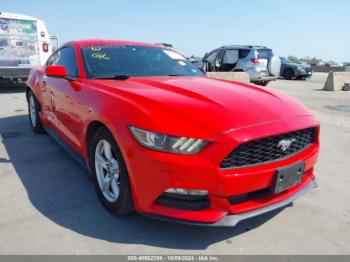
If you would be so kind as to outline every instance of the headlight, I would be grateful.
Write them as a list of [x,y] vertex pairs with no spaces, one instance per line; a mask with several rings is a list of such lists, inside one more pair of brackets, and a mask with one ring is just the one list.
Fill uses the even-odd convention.
[[183,137],[170,136],[165,134],[161,134],[149,131],[130,126],[129,128],[131,132],[138,142],[143,146],[150,149],[171,153],[191,155],[197,153],[205,147],[209,142],[199,139]]
[[301,66],[299,66],[298,65],[297,70],[302,72],[306,70]]

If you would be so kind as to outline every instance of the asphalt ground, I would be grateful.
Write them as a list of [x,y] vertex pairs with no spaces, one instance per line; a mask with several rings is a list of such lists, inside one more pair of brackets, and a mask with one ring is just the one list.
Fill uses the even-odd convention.
[[2,85],[0,89],[0,254],[241,254],[350,254],[350,112],[334,110],[338,105],[350,105],[350,92],[326,92],[321,90],[327,75],[316,73],[311,79],[304,81],[291,81],[279,80],[270,84],[267,88],[285,91],[306,105],[316,116],[321,124],[321,151],[316,170],[319,188],[307,193],[290,207],[245,221],[232,228],[217,228],[189,226],[154,220],[135,214],[123,217],[113,217],[100,204],[95,193],[93,184],[86,171],[47,135],[34,135],[29,128],[25,95],[23,87]]

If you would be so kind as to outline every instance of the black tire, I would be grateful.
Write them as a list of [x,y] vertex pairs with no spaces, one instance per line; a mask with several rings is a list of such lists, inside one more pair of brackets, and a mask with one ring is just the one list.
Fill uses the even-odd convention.
[[263,86],[267,86],[269,83],[269,81],[264,81],[262,82],[257,82],[257,85]]
[[283,72],[282,76],[287,80],[290,80],[294,78],[295,76],[295,74],[293,70],[289,69],[285,69]]
[[[45,132],[39,114],[40,110],[40,106],[35,96],[32,91],[29,91],[28,94],[28,111],[29,121],[32,131],[37,134],[41,134]],[[33,116],[32,117],[32,112],[35,115]],[[32,104],[30,103],[33,103],[33,106],[31,106]]]
[[298,80],[306,80],[306,77],[302,76],[299,76],[295,78]]
[[350,91],[350,84],[349,83],[345,83],[342,88],[342,91]]
[[[102,127],[97,130],[95,135],[93,136],[92,141],[88,141],[91,145],[91,149],[89,153],[90,157],[90,165],[92,169],[94,183],[99,199],[105,208],[110,212],[115,215],[125,215],[133,212],[134,208],[132,196],[128,174],[124,159],[120,150],[111,133],[106,128]],[[104,195],[98,181],[95,163],[95,153],[98,143],[102,140],[108,141],[111,146],[113,157],[118,162],[119,170],[119,196],[115,202],[110,202]]]

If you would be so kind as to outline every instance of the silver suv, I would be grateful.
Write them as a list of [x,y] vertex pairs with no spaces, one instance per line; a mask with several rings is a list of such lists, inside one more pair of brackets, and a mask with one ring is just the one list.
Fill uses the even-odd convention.
[[274,56],[272,49],[261,46],[244,46],[230,45],[228,46],[224,46],[214,50],[206,54],[203,59],[202,70],[209,72],[245,72],[249,74],[251,82],[261,85],[266,85],[271,81],[276,80],[279,76],[281,65],[280,57]]

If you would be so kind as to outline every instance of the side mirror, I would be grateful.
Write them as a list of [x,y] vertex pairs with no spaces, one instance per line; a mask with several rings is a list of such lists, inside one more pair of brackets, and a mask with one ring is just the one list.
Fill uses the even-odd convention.
[[64,66],[56,65],[54,66],[47,66],[45,70],[45,73],[47,76],[61,78],[67,78],[67,72],[65,67]]

